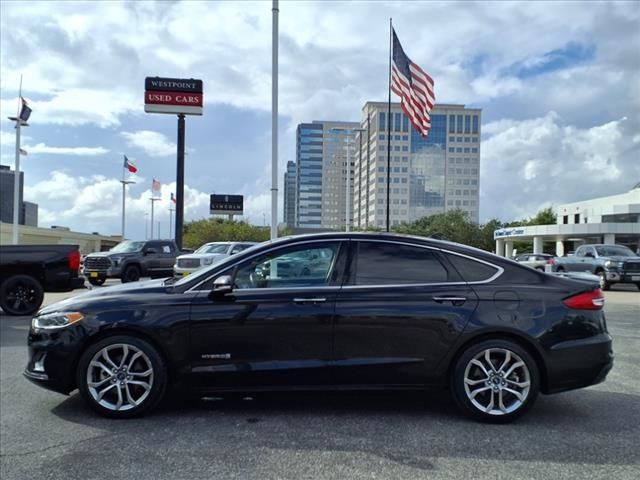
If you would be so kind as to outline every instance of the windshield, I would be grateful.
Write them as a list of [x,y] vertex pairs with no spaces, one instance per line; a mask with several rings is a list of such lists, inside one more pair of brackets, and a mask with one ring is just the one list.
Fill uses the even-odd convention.
[[229,244],[205,244],[196,250],[195,253],[205,253],[218,254],[222,254],[226,253],[229,247]]
[[595,248],[599,256],[633,256],[635,255],[632,250],[627,247],[619,245],[614,245],[610,246],[599,246]]
[[112,248],[108,251],[115,253],[125,253],[140,252],[144,246],[145,242],[141,241],[123,241]]

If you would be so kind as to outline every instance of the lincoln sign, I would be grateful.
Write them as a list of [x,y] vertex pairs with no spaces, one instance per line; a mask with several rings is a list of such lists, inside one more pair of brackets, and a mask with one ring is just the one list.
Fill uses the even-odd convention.
[[202,115],[203,103],[203,84],[202,80],[190,79],[179,79],[155,77],[145,77],[145,112],[150,113],[160,113],[179,114]]
[[212,194],[210,197],[210,214],[243,215],[243,195],[228,195]]

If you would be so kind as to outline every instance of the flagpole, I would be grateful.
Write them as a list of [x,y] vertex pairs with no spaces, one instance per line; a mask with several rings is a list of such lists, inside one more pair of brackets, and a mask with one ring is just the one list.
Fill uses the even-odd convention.
[[173,238],[172,237],[172,218],[174,210],[170,206],[169,211],[169,239]]
[[21,92],[23,75],[21,73],[19,87],[18,108],[16,118],[16,144],[15,148],[14,181],[13,217],[12,243],[17,245],[19,241],[19,215],[23,205],[19,205],[20,197],[20,145],[21,125],[22,121],[20,117],[20,109],[22,101]]
[[153,224],[154,218],[154,205],[155,201],[158,201],[162,199],[160,198],[151,197],[150,199],[151,203],[151,218],[150,235],[150,239],[153,239],[154,223]]
[[390,18],[390,37],[389,60],[388,94],[388,105],[387,128],[387,177],[386,208],[386,232],[390,231],[390,177],[391,161],[390,157],[391,147],[391,81],[392,64],[393,36],[392,18]]
[[[279,11],[278,0],[273,0],[272,9],[272,167],[271,206],[271,232],[270,237],[272,240],[277,238],[278,234],[277,226],[278,218],[277,212],[278,192],[278,175],[277,171],[278,167],[278,17]],[[272,265],[276,265],[274,261]]]

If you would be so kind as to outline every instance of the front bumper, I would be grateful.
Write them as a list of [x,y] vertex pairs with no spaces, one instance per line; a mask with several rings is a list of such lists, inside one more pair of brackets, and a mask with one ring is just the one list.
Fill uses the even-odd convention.
[[64,329],[47,331],[30,328],[28,339],[28,362],[23,374],[28,380],[41,387],[61,393],[67,394],[76,388],[75,369],[86,333],[82,326],[76,325]]
[[203,266],[193,268],[179,267],[174,265],[174,275],[179,277],[186,276],[199,270],[205,267]]
[[116,278],[121,276],[122,270],[120,267],[113,267],[106,269],[93,269],[83,268],[83,274],[87,279],[91,278],[100,279],[112,278],[116,277]]
[[605,272],[607,281],[611,283],[640,283],[640,272],[635,272],[613,271],[614,270]]
[[553,393],[585,387],[603,382],[613,366],[614,356],[612,345],[612,337],[608,334],[604,333],[587,338],[567,341],[556,344],[546,353],[547,379],[546,385],[542,386],[542,393]]

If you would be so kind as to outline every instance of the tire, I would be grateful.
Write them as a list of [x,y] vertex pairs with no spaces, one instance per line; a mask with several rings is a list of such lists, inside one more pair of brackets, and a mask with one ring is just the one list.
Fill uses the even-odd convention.
[[88,280],[88,282],[92,285],[96,286],[100,286],[104,284],[106,280],[106,278],[93,278],[89,277]]
[[543,272],[545,271],[544,267],[535,267],[536,270]]
[[100,415],[111,418],[132,418],[149,413],[157,406],[165,395],[167,380],[166,366],[161,356],[155,348],[145,340],[133,336],[119,335],[105,338],[90,346],[81,356],[76,374],[76,380],[81,395],[85,402]]
[[[518,344],[508,340],[496,339],[482,341],[470,346],[458,357],[452,373],[451,384],[452,395],[455,403],[464,414],[476,420],[489,423],[508,423],[518,418],[527,412],[535,402],[539,389],[539,372],[535,361],[529,353]],[[487,351],[489,356],[487,361]]]
[[128,265],[124,270],[121,277],[121,283],[125,283],[137,281],[140,279],[141,273],[140,268],[135,265]]
[[604,271],[600,271],[596,273],[600,278],[600,287],[603,291],[607,291],[611,289],[610,288],[611,284],[606,280],[606,274]]
[[556,270],[556,272],[565,272],[565,269],[562,267],[558,267]]
[[5,314],[17,316],[22,315],[32,315],[38,311],[44,299],[44,291],[39,281],[35,278],[29,275],[15,275],[4,280],[0,286],[0,306]]

